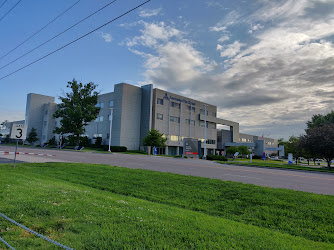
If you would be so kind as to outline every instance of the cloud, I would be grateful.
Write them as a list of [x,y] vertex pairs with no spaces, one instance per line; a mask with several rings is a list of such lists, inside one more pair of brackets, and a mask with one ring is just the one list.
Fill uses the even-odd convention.
[[218,44],[217,46],[217,50],[221,51],[220,55],[222,56],[220,57],[226,57],[230,58],[235,56],[242,50],[240,49],[246,45],[239,42],[240,41],[236,41],[232,44],[226,45],[227,46],[222,46]]
[[108,42],[108,43],[112,41],[112,36],[108,33],[101,32],[101,37],[106,41],[104,42]]
[[227,41],[231,38],[228,37],[230,36],[225,35],[221,36],[218,40],[218,42],[222,42]]
[[159,9],[154,9],[148,10],[150,9],[141,10],[139,14],[140,17],[150,17],[158,15],[161,11],[161,8],[157,8]]
[[[334,33],[334,17],[331,10],[320,18],[318,14],[306,15],[311,12],[320,13],[324,6],[331,8],[331,1],[321,1],[322,5],[317,4],[313,1],[299,0],[301,1],[260,1],[261,5],[255,13],[241,19],[237,11],[231,11],[230,15],[208,29],[212,31],[224,33],[220,43],[229,41],[229,44],[218,44],[211,50],[220,52],[221,61],[212,60],[200,50],[200,46],[190,39],[188,34],[171,25],[164,23],[149,23],[141,22],[141,34],[128,40],[131,50],[143,58],[145,70],[144,75],[147,81],[153,83],[158,87],[217,105],[219,116],[223,118],[239,122],[243,133],[270,134],[275,137],[285,137],[302,134],[306,122],[313,114],[329,112],[333,108],[334,86],[334,46],[330,38]],[[235,35],[231,27],[237,24],[244,27],[245,34],[251,35],[252,39],[232,40]],[[251,34],[246,33],[250,26]]]

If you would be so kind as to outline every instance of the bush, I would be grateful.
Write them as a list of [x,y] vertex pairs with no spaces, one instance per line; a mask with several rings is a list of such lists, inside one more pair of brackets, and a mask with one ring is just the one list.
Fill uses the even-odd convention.
[[55,137],[53,137],[49,140],[48,144],[54,146],[58,145],[57,144]]
[[255,155],[251,158],[254,159],[262,159],[262,156]]
[[89,140],[88,136],[83,136],[81,137],[80,138],[80,146],[82,146],[86,147],[90,145],[90,138]]
[[181,158],[183,156],[181,155],[175,155],[174,158]]
[[101,146],[102,142],[102,137],[97,137],[95,141],[95,145],[100,146]]
[[126,152],[132,153],[143,154],[147,155],[148,153],[144,151],[138,150],[127,150]]
[[[127,150],[128,149],[124,146],[110,146],[111,153],[112,152],[126,152]],[[104,147],[103,145],[104,151],[108,151],[109,147],[108,145],[104,145]]]
[[219,155],[212,155],[210,154],[206,156],[206,159],[209,160],[224,161],[228,161],[228,160],[225,156]]

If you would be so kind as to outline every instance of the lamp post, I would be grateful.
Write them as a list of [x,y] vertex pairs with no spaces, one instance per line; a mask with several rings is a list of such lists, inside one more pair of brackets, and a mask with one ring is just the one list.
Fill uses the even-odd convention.
[[207,117],[207,104],[204,104],[205,108],[205,117],[204,132],[204,153],[203,158],[207,159],[206,158],[206,133]]
[[109,147],[108,152],[111,152],[110,148],[111,144],[111,137],[112,127],[113,113],[113,109],[115,108],[110,108],[111,111],[110,116],[110,124],[109,139]]

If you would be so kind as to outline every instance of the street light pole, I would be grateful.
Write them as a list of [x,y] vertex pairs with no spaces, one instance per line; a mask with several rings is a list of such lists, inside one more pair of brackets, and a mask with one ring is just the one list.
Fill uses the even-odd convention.
[[111,137],[112,127],[113,113],[113,108],[110,108],[111,111],[110,116],[110,124],[109,139],[109,147],[108,152],[111,152],[110,148],[111,144]]
[[208,105],[204,104],[205,108],[205,117],[204,132],[204,153],[203,158],[207,159],[206,158],[206,133],[207,117],[207,106]]

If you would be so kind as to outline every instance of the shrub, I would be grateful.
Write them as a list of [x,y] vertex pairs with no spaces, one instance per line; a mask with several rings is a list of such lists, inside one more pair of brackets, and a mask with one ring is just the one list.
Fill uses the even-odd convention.
[[138,150],[128,150],[125,152],[135,153],[139,154],[143,154],[147,155],[148,153],[144,151]]
[[80,138],[80,146],[82,146],[86,147],[90,145],[90,138],[89,140],[88,136],[83,136],[81,137]]
[[53,146],[57,145],[57,143],[55,137],[53,137],[49,140],[48,144]]
[[102,143],[102,137],[97,137],[95,141],[95,145],[100,146]]
[[181,158],[183,156],[181,155],[175,155],[174,158]]
[[255,155],[251,158],[256,159],[262,159],[262,156]]
[[206,159],[209,160],[224,161],[228,161],[228,160],[225,156],[219,155],[210,155],[210,154],[206,156]]
[[[110,146],[111,153],[112,152],[126,152],[127,150],[128,149],[124,146]],[[104,146],[104,151],[108,151],[109,147],[108,145],[104,145],[103,148]]]

